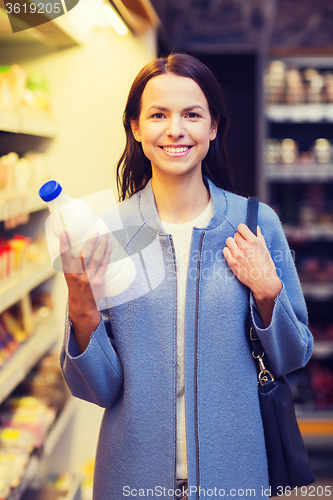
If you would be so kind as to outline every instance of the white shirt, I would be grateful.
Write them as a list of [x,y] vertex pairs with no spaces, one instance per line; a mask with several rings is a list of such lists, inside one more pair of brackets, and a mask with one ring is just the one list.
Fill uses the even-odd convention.
[[167,233],[172,235],[176,255],[177,271],[178,298],[177,309],[177,479],[187,479],[187,464],[186,441],[185,414],[185,397],[184,374],[184,335],[185,313],[186,289],[186,281],[189,256],[193,227],[205,227],[210,220],[213,214],[213,207],[211,199],[205,210],[195,219],[191,221],[179,224],[173,224],[162,221],[162,226]]

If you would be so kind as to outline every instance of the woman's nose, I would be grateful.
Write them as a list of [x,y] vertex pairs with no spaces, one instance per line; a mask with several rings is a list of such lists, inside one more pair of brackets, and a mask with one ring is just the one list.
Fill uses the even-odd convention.
[[167,135],[174,138],[183,137],[186,133],[183,125],[181,119],[177,118],[172,118],[168,123],[167,129],[166,131]]

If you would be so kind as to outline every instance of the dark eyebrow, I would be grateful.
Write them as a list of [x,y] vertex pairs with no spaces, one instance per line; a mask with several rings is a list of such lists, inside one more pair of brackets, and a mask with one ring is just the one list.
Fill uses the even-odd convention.
[[152,109],[157,109],[161,111],[168,111],[168,109],[164,107],[156,105],[153,105],[149,107],[147,111],[150,111]]
[[[193,105],[188,107],[187,107],[182,110],[184,112],[188,112],[193,110],[199,108],[204,111],[204,109],[202,106],[198,105]],[[152,109],[157,109],[161,111],[168,111],[168,108],[163,107],[158,105],[153,105],[149,107],[148,110],[149,111]]]
[[184,112],[188,112],[193,110],[199,108],[203,111],[204,111],[204,108],[202,106],[198,105],[194,105],[183,109]]

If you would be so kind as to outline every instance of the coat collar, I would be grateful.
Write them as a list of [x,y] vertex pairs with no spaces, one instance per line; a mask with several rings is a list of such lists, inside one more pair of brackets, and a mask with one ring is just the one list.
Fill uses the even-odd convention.
[[[139,193],[139,206],[140,214],[145,224],[156,232],[162,234],[166,234],[162,227],[160,218],[158,214],[153,191],[150,179],[146,186]],[[228,208],[228,204],[226,194],[224,190],[215,186],[208,178],[203,177],[204,182],[209,190],[213,205],[213,215],[206,229],[212,229],[223,222]]]

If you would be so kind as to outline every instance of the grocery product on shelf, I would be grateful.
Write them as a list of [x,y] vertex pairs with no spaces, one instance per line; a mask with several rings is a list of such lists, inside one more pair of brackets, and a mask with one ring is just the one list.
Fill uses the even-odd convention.
[[35,72],[29,72],[27,76],[27,82],[25,91],[23,95],[23,104],[32,108],[33,109],[49,112],[50,110],[50,104],[48,84],[46,77],[43,74]]
[[1,498],[6,498],[9,496],[11,489],[15,488],[19,485],[21,478],[24,474],[29,460],[30,455],[29,452],[12,448],[8,449],[4,448],[0,448],[0,492]]
[[281,141],[273,138],[269,138],[264,141],[264,147],[263,158],[265,163],[272,164],[280,164],[282,168],[286,164],[292,164],[294,163],[302,165],[315,164],[327,164],[333,161],[333,139],[319,138],[314,141],[311,146],[311,150],[305,151],[300,151],[296,140],[289,138],[282,139]]
[[332,159],[333,153],[333,149],[330,143],[330,141],[324,138],[320,138],[315,141],[313,148],[313,149],[315,160],[319,163],[329,163]]
[[[315,340],[326,340],[333,341],[333,327],[333,323],[313,323],[309,326],[311,326],[311,331]],[[332,352],[333,350],[333,342],[332,343]]]
[[0,66],[0,110],[16,110],[21,107],[31,109],[38,112],[50,112],[50,100],[47,80],[44,75],[36,72],[27,71],[21,66],[17,64]]
[[30,263],[37,262],[46,262],[46,254],[45,241],[44,239],[40,239],[33,241],[28,237],[16,233],[11,239],[0,238],[0,281],[11,279],[17,272],[21,270]]
[[95,463],[95,459],[94,458],[90,460],[83,466],[83,475],[81,488],[82,500],[92,500],[93,496],[93,480]]
[[6,498],[15,491],[25,476],[30,463],[35,459],[39,460],[43,452],[43,445],[54,427],[70,396],[59,367],[58,353],[51,351],[37,363],[27,378],[15,389],[14,393],[5,400],[0,407],[0,498]]
[[53,409],[49,407],[35,397],[31,396],[22,396],[20,397],[12,397],[7,400],[5,409],[0,412],[0,426],[5,428],[22,429],[30,432],[34,437],[34,448],[40,448],[51,425],[55,419],[56,413]]
[[292,105],[304,103],[333,103],[333,71],[327,70],[319,70],[315,68],[297,68],[281,60],[274,60],[269,63],[264,74],[264,83],[267,103],[272,104],[288,104]]
[[29,334],[25,331],[23,326],[14,312],[12,308],[1,313],[0,318],[5,328],[13,338],[15,342],[20,343],[24,342],[28,338]]
[[17,64],[12,64],[14,65],[0,66],[0,109],[14,109],[18,106],[23,105],[23,97],[27,84],[27,73],[25,69]]
[[33,211],[39,208],[40,201],[36,193],[39,187],[46,179],[50,177],[47,159],[45,154],[33,152],[28,152],[20,156],[16,152],[12,152],[0,157],[0,222],[4,220],[5,229],[12,229],[24,224],[28,223],[30,216],[30,208]]
[[333,259],[321,259],[317,257],[309,257],[302,260],[298,267],[299,276],[302,281],[307,282],[333,282]]
[[69,395],[68,389],[64,382],[59,366],[59,358],[58,353],[49,353],[33,369],[22,383],[19,392],[24,394],[28,394],[36,398],[41,402],[49,407],[57,414],[64,405]]
[[317,227],[327,228],[328,232],[333,222],[333,183],[299,183],[292,181],[288,183],[284,182],[280,183],[277,180],[274,184],[274,192],[271,193],[271,198],[270,203],[276,210],[284,224],[292,225],[302,227],[317,225]]
[[318,409],[333,409],[333,370],[331,365],[328,361],[320,360],[312,360],[311,364],[307,368],[310,378],[310,385],[314,394],[315,406]]
[[7,309],[0,314],[0,369],[6,361],[10,359],[20,346],[30,338],[34,333],[37,326],[42,323],[51,312],[53,307],[49,294],[41,291],[23,297],[13,306]]
[[0,366],[9,358],[11,357],[13,353],[17,350],[20,345],[20,342],[14,338],[14,337],[6,327],[0,314]]
[[0,427],[0,449],[6,449],[10,450],[14,449],[15,450],[22,451],[29,454],[33,451],[34,447],[34,438],[33,434],[29,431],[23,429],[12,427]]
[[17,153],[12,152],[0,157],[0,192],[6,193],[10,192],[12,196],[16,193],[29,191],[34,194],[38,189],[40,185],[44,183],[49,175],[49,170],[46,155],[42,153],[28,152],[20,157]]
[[63,473],[52,474],[51,473],[47,479],[46,483],[42,489],[29,489],[23,494],[22,500],[59,500],[64,499],[89,500],[93,497],[86,498],[80,488],[81,476],[78,474],[71,474],[67,472],[61,472]]
[[0,340],[1,338],[0,347],[0,366],[2,366],[5,361],[10,358],[15,351],[19,348],[21,341],[16,338],[10,331],[5,324],[2,315],[0,315]]

